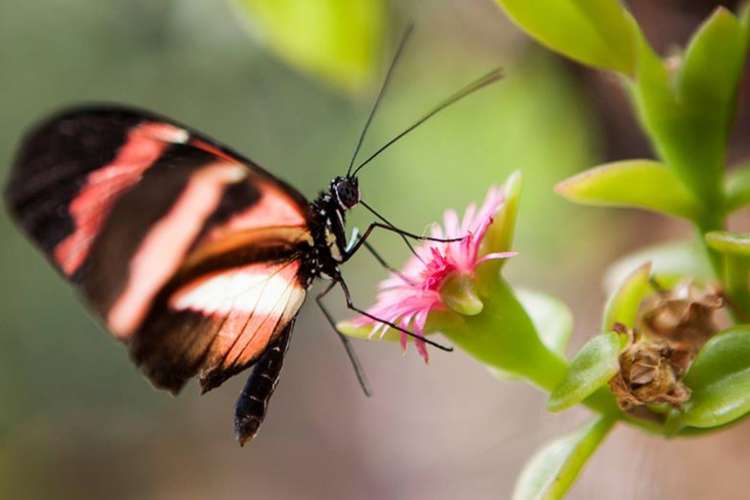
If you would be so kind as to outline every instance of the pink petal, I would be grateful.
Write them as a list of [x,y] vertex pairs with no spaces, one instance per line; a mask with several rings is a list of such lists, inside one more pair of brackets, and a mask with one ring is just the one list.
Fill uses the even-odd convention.
[[415,345],[417,350],[419,354],[423,359],[425,363],[429,363],[429,355],[424,340],[420,339],[415,339]]
[[460,231],[459,221],[457,213],[453,210],[446,210],[444,214],[445,233],[448,238],[452,238],[461,236]]
[[476,215],[477,208],[476,204],[473,203],[468,206],[466,211],[464,215],[463,221],[461,225],[461,232],[464,233],[470,232],[474,224]]

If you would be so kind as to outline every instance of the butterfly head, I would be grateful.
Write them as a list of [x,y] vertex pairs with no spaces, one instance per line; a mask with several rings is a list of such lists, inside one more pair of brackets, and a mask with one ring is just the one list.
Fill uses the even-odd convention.
[[337,201],[342,210],[348,210],[352,208],[360,202],[361,197],[357,178],[353,176],[348,176],[342,177],[338,176],[331,181],[330,191]]

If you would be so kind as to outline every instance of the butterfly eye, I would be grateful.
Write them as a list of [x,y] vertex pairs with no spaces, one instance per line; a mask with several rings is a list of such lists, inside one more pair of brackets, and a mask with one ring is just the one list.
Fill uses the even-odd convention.
[[360,198],[358,184],[356,178],[341,178],[336,183],[334,187],[337,198],[340,204],[343,208],[350,209],[358,203]]

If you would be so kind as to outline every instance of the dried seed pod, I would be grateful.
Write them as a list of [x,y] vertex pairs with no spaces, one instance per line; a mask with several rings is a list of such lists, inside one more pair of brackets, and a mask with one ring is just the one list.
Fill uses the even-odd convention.
[[649,338],[630,331],[632,340],[629,346],[619,356],[620,372],[608,382],[620,406],[625,412],[644,404],[666,403],[679,408],[690,396],[690,390],[680,381],[688,366],[685,360],[689,360],[689,354],[686,358],[686,352],[673,348],[667,340]]
[[692,355],[698,352],[705,342],[719,330],[714,318],[715,312],[724,307],[724,301],[721,295],[713,290],[701,290],[692,283],[683,283],[671,290],[658,293],[646,301],[640,315],[640,326],[644,333],[651,336],[669,341],[671,347],[688,352]]

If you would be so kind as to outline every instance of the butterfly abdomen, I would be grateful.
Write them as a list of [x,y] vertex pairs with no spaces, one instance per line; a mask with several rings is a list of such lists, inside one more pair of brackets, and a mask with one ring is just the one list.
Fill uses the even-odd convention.
[[236,404],[235,411],[235,434],[241,446],[254,437],[264,419],[269,401],[276,387],[281,370],[283,366],[284,356],[289,344],[293,325],[293,320],[274,342],[270,344],[268,349],[258,362],[247,382]]

